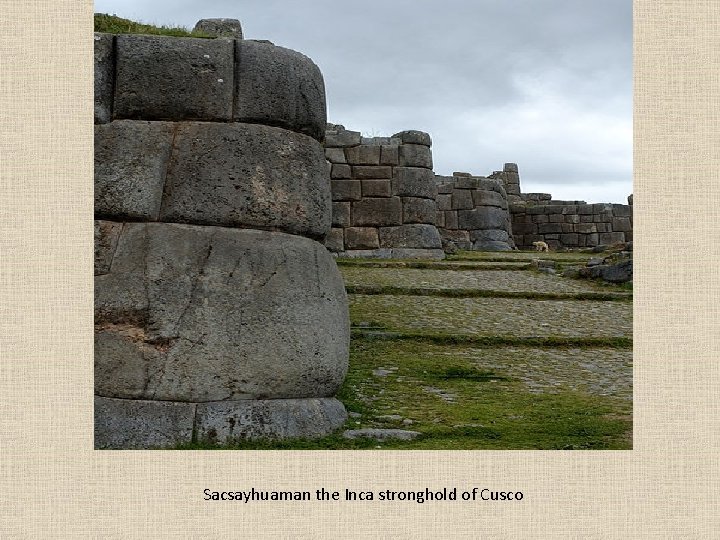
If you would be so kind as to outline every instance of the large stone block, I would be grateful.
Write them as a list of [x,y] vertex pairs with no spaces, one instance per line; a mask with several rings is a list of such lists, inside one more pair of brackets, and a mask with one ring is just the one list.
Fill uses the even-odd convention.
[[335,395],[346,373],[349,342],[349,317],[344,284],[331,255],[321,244],[302,237],[273,232],[165,223],[125,223],[109,273],[95,279],[96,346],[95,365],[95,394],[107,397],[199,402],[221,400],[326,397]]
[[436,198],[437,206],[439,211],[452,210],[452,194],[441,194],[439,193]]
[[508,209],[507,199],[500,193],[496,191],[478,190],[473,190],[472,195],[475,206],[495,206],[504,209]]
[[397,166],[399,162],[399,151],[397,146],[385,145],[381,147],[381,151],[380,164],[385,165]]
[[210,18],[199,20],[192,31],[201,32],[214,37],[226,37],[236,39],[243,39],[243,36],[241,24],[239,20],[230,18]]
[[116,40],[116,79],[114,109],[114,117],[153,120],[204,120],[227,121],[232,120],[234,76],[234,40],[166,37],[165,36],[135,35],[117,35]]
[[352,170],[351,165],[337,163],[333,163],[331,167],[331,179],[353,179]]
[[632,217],[632,206],[620,204],[612,204],[613,212],[613,216],[618,217]]
[[350,227],[350,202],[332,202],[332,227]]
[[124,219],[139,220],[157,220],[160,212],[164,185],[169,161],[174,127],[173,123],[124,120],[95,126],[94,179],[94,210],[96,216],[120,220]]
[[342,129],[340,130],[328,130],[325,134],[325,141],[324,143],[326,147],[347,147],[361,144],[362,137],[360,132]]
[[329,182],[323,148],[319,143],[310,137],[280,128],[242,123],[202,123],[188,122],[178,126],[166,181],[160,220],[165,221],[276,230],[321,239],[329,232],[331,221],[331,206]]
[[392,167],[388,166],[367,166],[360,165],[352,167],[353,177],[357,179],[387,179],[392,178]]
[[223,401],[198,404],[195,430],[199,442],[226,444],[251,439],[283,439],[304,437],[323,437],[342,427],[347,418],[347,414],[342,404],[335,398],[321,399],[291,399]]
[[599,238],[600,244],[612,244],[616,243],[625,242],[625,236],[623,232],[611,232],[609,233],[600,233]]
[[94,445],[96,449],[138,449],[167,448],[191,442],[197,404],[163,401],[117,399],[95,396],[94,401]]
[[445,219],[444,217],[445,224],[445,228],[453,230],[460,228],[458,222],[458,211],[445,211]]
[[596,224],[592,223],[580,223],[575,225],[575,232],[585,234],[595,233],[598,232]]
[[429,169],[409,167],[395,167],[395,178],[393,178],[393,194],[401,196],[420,197],[435,199],[437,193],[437,188],[435,184],[433,172]]
[[621,232],[632,231],[632,225],[629,217],[617,217],[612,219],[612,228],[613,232]]
[[407,224],[418,223],[435,224],[437,204],[434,200],[421,198],[409,197],[402,197],[403,209],[402,223]]
[[362,185],[362,197],[390,197],[392,194],[391,183],[391,179],[367,179],[361,181]]
[[538,224],[538,232],[543,235],[548,234],[552,234],[561,233],[562,229],[561,224],[557,223],[547,223],[543,224]]
[[298,52],[268,43],[244,40],[235,42],[237,49],[237,69],[235,78],[236,100],[234,120],[242,122],[259,123],[278,126],[308,135],[320,141],[324,140],[326,125],[326,101],[323,77],[318,67],[306,56]]
[[509,236],[508,231],[496,229],[491,229],[489,230],[473,230],[469,232],[471,241],[476,242],[503,242],[507,244],[509,243]]
[[454,242],[459,249],[472,249],[472,243],[469,236],[469,231],[461,230],[456,230],[440,229],[439,232],[441,236],[442,241],[446,243],[451,241]]
[[472,190],[466,189],[454,189],[452,195],[451,210],[470,210],[475,208],[475,204],[473,200]]
[[325,155],[327,160],[332,163],[346,164],[347,163],[346,159],[345,154],[342,148],[325,148]]
[[389,198],[364,198],[360,201],[352,203],[352,226],[383,226],[400,225],[402,222],[402,206],[400,197],[391,197]]
[[566,234],[561,234],[560,241],[566,246],[577,246],[579,242],[579,235],[575,233],[570,233]]
[[114,254],[116,249],[122,227],[122,223],[107,221],[94,220],[94,275],[101,275],[109,272]]
[[432,169],[433,164],[432,157],[432,153],[429,147],[427,146],[416,144],[404,144],[399,147],[399,166],[408,167],[420,167]]
[[324,243],[325,247],[331,252],[335,253],[340,252],[344,250],[344,228],[332,228],[330,232],[327,236]]
[[442,247],[439,233],[436,227],[432,225],[412,224],[414,225],[404,225],[397,227],[383,227],[379,228],[380,247],[399,248],[422,248],[439,249]]
[[431,138],[429,134],[425,132],[414,130],[406,130],[392,135],[393,138],[397,138],[401,140],[403,144],[417,144],[424,145],[429,147],[432,143]]
[[112,34],[94,33],[94,123],[106,123],[112,121],[112,113],[114,82],[115,65],[114,44],[114,37]]
[[379,146],[361,145],[359,146],[345,148],[344,151],[346,158],[346,162],[351,165],[380,165],[380,159],[381,147]]
[[460,229],[465,229],[469,230],[478,229],[498,229],[509,230],[509,226],[510,220],[508,212],[499,208],[487,206],[471,210],[458,210],[458,225]]
[[377,228],[371,227],[349,227],[345,229],[345,249],[355,250],[356,249],[375,249],[379,248],[379,241]]
[[514,234],[518,234],[522,235],[529,234],[537,234],[537,225],[530,223],[513,223],[512,229]]
[[331,183],[332,201],[359,201],[362,197],[361,184],[359,180],[341,179],[332,179]]
[[510,245],[506,242],[496,241],[478,241],[473,243],[473,250],[480,251],[511,251],[512,249]]

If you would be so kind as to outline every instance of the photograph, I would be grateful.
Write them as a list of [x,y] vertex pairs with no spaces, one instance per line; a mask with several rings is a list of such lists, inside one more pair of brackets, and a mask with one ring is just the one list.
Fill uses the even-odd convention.
[[308,5],[286,1],[185,3],[96,0],[94,10],[94,449],[258,450],[633,450],[633,3],[483,1],[334,3],[325,0]]

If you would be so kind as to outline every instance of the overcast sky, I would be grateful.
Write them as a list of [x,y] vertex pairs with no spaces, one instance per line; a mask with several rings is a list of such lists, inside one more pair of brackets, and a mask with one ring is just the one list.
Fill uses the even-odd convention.
[[148,23],[192,27],[198,19],[216,17],[239,18],[246,39],[266,39],[311,57],[324,73],[328,104],[328,120],[369,136],[386,136],[405,129],[418,129],[432,134],[435,173],[448,175],[457,170],[485,176],[508,162],[518,162],[523,192],[549,192],[559,199],[581,199],[591,202],[625,202],[632,189],[632,0],[356,0],[350,3],[339,0],[292,1],[288,0],[96,0],[95,10]]

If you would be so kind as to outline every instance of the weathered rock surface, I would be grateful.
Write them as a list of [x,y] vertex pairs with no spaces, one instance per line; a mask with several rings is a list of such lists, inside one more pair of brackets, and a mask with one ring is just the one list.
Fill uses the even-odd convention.
[[94,179],[94,207],[96,216],[121,220],[128,218],[133,220],[142,219],[152,221],[158,219],[162,200],[162,196],[174,130],[174,124],[169,122],[156,122],[123,120],[95,126]]
[[191,442],[195,413],[195,404],[161,401],[116,399],[94,396],[94,436],[96,449],[138,449],[165,448]]
[[112,120],[113,91],[115,66],[114,55],[114,36],[110,34],[96,33],[94,35],[94,123],[106,123]]
[[381,247],[404,248],[426,248],[442,250],[442,246],[440,236],[436,227],[432,225],[415,224],[392,227],[379,227],[379,238]]
[[151,120],[205,120],[228,121],[232,119],[234,83],[234,42],[230,40],[219,40],[142,35],[117,35],[116,40],[116,80],[114,110],[114,117]]
[[206,443],[227,444],[246,439],[278,439],[302,437],[318,437],[326,435],[342,427],[347,417],[343,404],[333,398],[286,399],[221,401],[202,403],[148,400],[134,400],[110,398],[95,396],[95,449],[128,449],[167,448],[196,441]]
[[329,232],[331,221],[331,202],[328,188],[329,180],[322,146],[312,138],[283,129],[253,124],[187,122],[178,127],[167,175],[160,220],[165,221],[243,227],[276,230],[321,239]]
[[242,39],[243,36],[241,24],[239,20],[230,18],[209,18],[207,19],[202,19],[197,22],[193,30],[197,32],[202,32],[208,35],[218,37],[226,37],[238,39]]
[[334,398],[318,398],[314,399],[287,399],[231,401],[214,402],[198,404],[195,430],[199,441],[229,443],[237,440],[262,438],[277,439],[304,437],[320,437],[339,429],[347,419],[347,414],[342,404]]
[[109,273],[96,277],[95,307],[96,313],[96,394],[107,397],[199,402],[221,400],[318,397],[333,396],[346,373],[349,342],[348,305],[343,283],[332,257],[320,244],[301,237],[271,232],[161,223],[126,223],[119,238]]
[[320,141],[324,140],[326,125],[326,101],[323,77],[318,67],[307,57],[299,52],[265,43],[244,40],[236,42],[238,60],[236,82],[237,100],[234,120],[244,122],[260,123],[281,127],[306,134]]

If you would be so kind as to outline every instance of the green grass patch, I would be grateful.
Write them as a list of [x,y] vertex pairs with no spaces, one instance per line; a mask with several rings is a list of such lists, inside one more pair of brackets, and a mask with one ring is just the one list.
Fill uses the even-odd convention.
[[210,38],[214,37],[202,32],[195,32],[183,27],[159,26],[141,23],[113,15],[96,13],[94,15],[94,31],[98,32],[116,34],[143,34],[158,35],[178,37],[187,37]]
[[359,339],[387,341],[409,341],[442,345],[470,345],[484,347],[509,346],[534,347],[591,348],[599,347],[620,348],[632,348],[633,344],[632,338],[626,337],[581,337],[549,336],[528,337],[522,336],[471,335],[385,330],[371,330],[356,326],[351,329],[352,338]]
[[[338,449],[441,449],[445,450],[504,449],[630,449],[632,445],[631,403],[611,396],[600,396],[559,388],[553,393],[530,392],[524,381],[507,375],[501,365],[492,371],[479,368],[463,353],[463,346],[439,346],[415,342],[359,341],[352,342],[349,372],[338,396],[348,410],[361,415],[358,419],[351,416],[343,429],[383,427],[403,428],[421,432],[421,437],[411,441],[378,441],[366,439],[345,440],[339,432],[318,440],[244,441],[226,446],[197,443],[178,447],[182,449],[305,450]],[[388,415],[395,415],[403,420],[387,420]],[[377,376],[378,368],[384,368],[386,375]],[[409,426],[402,423],[405,419],[413,421]]]
[[563,293],[524,291],[511,291],[476,289],[449,289],[382,286],[346,285],[347,294],[380,295],[418,296],[430,296],[452,298],[505,298],[539,300],[570,300],[619,301],[632,302],[632,296],[627,294],[601,293],[603,292]]

